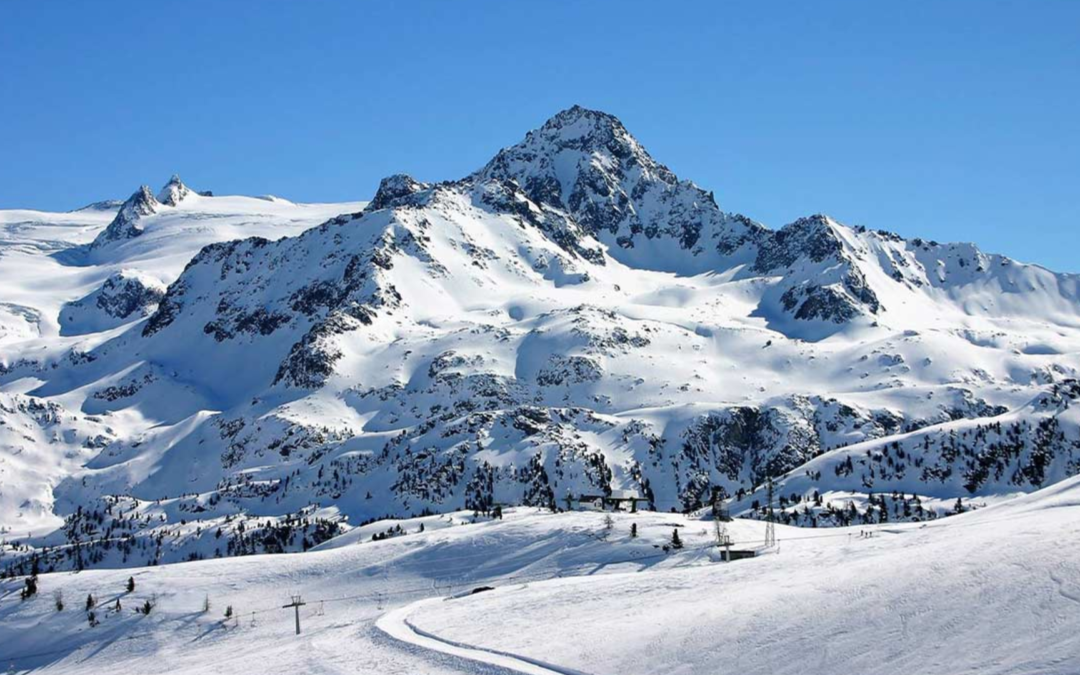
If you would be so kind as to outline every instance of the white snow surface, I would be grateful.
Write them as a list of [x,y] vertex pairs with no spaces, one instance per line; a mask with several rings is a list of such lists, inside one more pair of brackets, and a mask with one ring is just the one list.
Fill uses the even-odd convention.
[[983,674],[1074,673],[1080,665],[1080,483],[1074,478],[1030,497],[932,524],[869,528],[870,539],[845,527],[817,537],[818,532],[780,534],[779,552],[732,563],[659,570],[647,573],[575,578],[500,589],[477,596],[424,604],[409,616],[413,625],[442,639],[556,664],[564,669],[592,673],[866,673]]
[[[719,561],[709,521],[673,514],[615,513],[609,530],[603,513],[552,514],[533,509],[509,509],[501,522],[459,513],[368,525],[370,533],[401,525],[406,534],[375,543],[353,531],[317,551],[172,564],[133,570],[95,570],[41,575],[37,597],[18,601],[16,580],[0,585],[0,657],[12,672],[253,673],[712,673],[725,669],[754,673],[1074,673],[1080,664],[1080,482],[1074,478],[1016,500],[932,523],[821,529],[778,527],[779,550],[762,550],[763,522],[738,520],[727,526],[738,548],[760,549],[759,557],[728,563]],[[294,593],[302,596],[302,635],[294,636],[293,610],[282,608]],[[686,548],[668,554],[660,550],[677,527]],[[88,593],[96,597],[98,625],[90,628],[84,608]],[[157,603],[148,617],[132,611],[152,597]],[[53,605],[57,590],[67,606],[61,613]],[[129,575],[136,579],[134,592],[124,590]],[[238,619],[223,618],[230,605]],[[635,522],[640,536],[629,537]]]

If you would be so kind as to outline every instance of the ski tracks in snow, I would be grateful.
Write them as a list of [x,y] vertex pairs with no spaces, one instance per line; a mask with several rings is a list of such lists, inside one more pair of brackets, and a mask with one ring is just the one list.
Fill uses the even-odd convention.
[[427,605],[445,601],[445,598],[427,598],[391,611],[378,618],[375,626],[388,636],[402,643],[488,666],[494,666],[502,670],[529,675],[589,675],[581,671],[562,667],[542,661],[511,653],[449,640],[415,626],[409,619],[414,612]]
[[1080,588],[1069,588],[1066,581],[1051,570],[1049,574],[1050,579],[1056,584],[1058,593],[1061,597],[1080,605]]

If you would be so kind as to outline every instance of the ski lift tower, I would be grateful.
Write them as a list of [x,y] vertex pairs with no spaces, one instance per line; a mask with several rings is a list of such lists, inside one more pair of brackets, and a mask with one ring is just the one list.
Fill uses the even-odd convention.
[[769,477],[767,483],[766,529],[765,538],[765,548],[767,549],[776,546],[775,521],[775,516],[773,508],[773,485],[772,478]]
[[731,521],[730,513],[724,501],[717,494],[714,498],[712,507],[714,519],[715,534],[717,542],[717,546],[724,549],[724,558],[725,562],[731,562],[731,546],[733,542],[727,531],[726,523]]

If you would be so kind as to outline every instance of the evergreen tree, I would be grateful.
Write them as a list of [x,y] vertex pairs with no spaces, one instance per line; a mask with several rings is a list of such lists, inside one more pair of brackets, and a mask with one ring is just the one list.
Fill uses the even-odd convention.
[[85,606],[87,611],[90,612],[96,606],[96,602],[92,594],[88,594],[86,601],[86,605]]
[[37,576],[31,576],[26,578],[24,587],[20,593],[21,600],[26,600],[36,595],[38,590],[37,585]]
[[673,532],[671,542],[671,547],[674,549],[682,549],[683,545],[677,528],[673,528]]
[[127,581],[126,588],[127,592],[130,593],[134,591],[135,587],[135,582],[133,577],[129,577]]

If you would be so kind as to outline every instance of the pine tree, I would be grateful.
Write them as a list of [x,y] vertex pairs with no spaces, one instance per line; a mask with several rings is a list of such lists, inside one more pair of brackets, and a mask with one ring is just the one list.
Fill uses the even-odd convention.
[[683,548],[683,544],[679,535],[678,529],[673,527],[673,532],[671,542],[671,547],[674,549],[679,549]]
[[96,602],[92,594],[88,594],[86,601],[86,611],[92,611],[96,605]]
[[129,594],[135,590],[135,582],[133,577],[129,577],[130,578],[127,580],[126,589]]
[[31,576],[26,578],[24,587],[20,593],[21,600],[26,600],[37,594],[38,589],[37,586],[37,576]]

